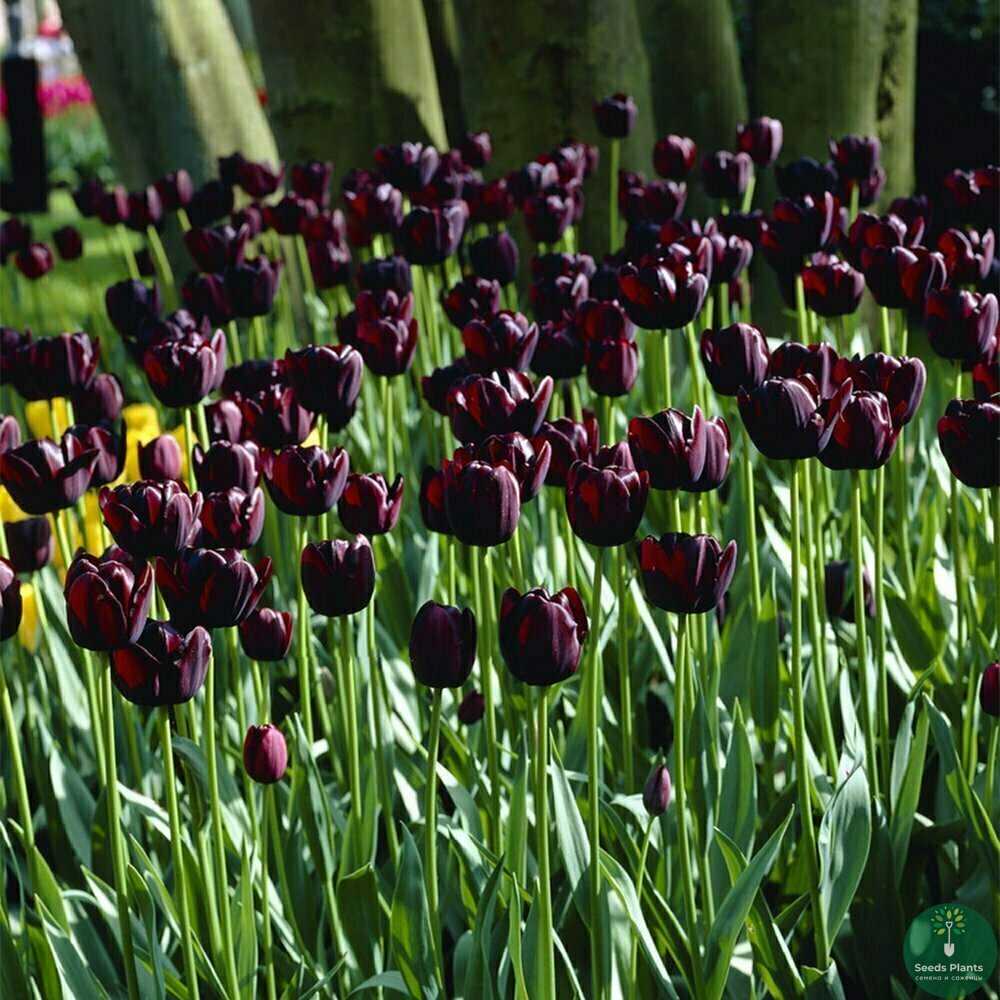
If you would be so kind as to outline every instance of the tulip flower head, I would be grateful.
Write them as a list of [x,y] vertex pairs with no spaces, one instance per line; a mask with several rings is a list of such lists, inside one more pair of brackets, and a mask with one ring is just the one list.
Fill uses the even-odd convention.
[[280,780],[286,772],[288,760],[287,746],[284,736],[278,728],[270,724],[259,725],[248,728],[243,747],[243,759],[246,772],[255,781],[262,784],[271,784]]
[[418,682],[432,688],[457,688],[462,686],[468,678],[475,662],[477,631],[475,616],[471,610],[442,605],[429,600],[418,611],[412,624],[409,642],[410,662]]
[[169,622],[148,620],[136,643],[111,651],[111,678],[118,691],[133,704],[149,707],[160,707],[181,704],[193,698],[204,682],[212,652],[210,636],[206,628],[196,627],[186,634]]
[[301,582],[310,606],[316,613],[330,617],[339,617],[356,613],[367,606],[374,592],[375,578],[375,566],[371,544],[365,536],[357,535],[353,541],[339,540],[307,544],[301,555]]
[[280,612],[270,608],[258,607],[238,626],[241,644],[244,652],[250,659],[261,662],[280,662],[286,658],[290,649],[293,635],[293,621],[290,612]]
[[659,609],[680,614],[699,614],[713,610],[727,591],[735,571],[737,548],[735,540],[724,547],[711,535],[692,536],[684,533],[668,533],[659,538],[647,537],[638,545],[640,573],[647,600]]
[[666,812],[671,800],[672,788],[671,778],[666,766],[661,764],[654,768],[650,774],[644,786],[642,796],[644,808],[650,816],[659,816]]
[[16,635],[21,623],[23,608],[20,582],[11,561],[5,558],[0,558],[0,643]]
[[505,663],[515,678],[529,685],[546,687],[562,682],[576,673],[581,661],[583,644],[588,632],[588,620],[579,594],[572,588],[568,587],[552,595],[542,588],[534,588],[522,594],[512,587],[502,597],[499,613],[499,642]]

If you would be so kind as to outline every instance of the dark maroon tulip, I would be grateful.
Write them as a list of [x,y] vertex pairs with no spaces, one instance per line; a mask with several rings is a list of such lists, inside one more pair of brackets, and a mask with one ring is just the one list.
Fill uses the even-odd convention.
[[474,447],[457,449],[451,462],[457,469],[471,461],[485,462],[494,468],[503,466],[513,473],[518,482],[522,506],[535,498],[545,481],[551,458],[551,446],[542,441],[537,448],[526,436],[516,433],[491,436]]
[[156,584],[173,622],[187,628],[198,625],[211,629],[233,627],[246,619],[257,605],[274,569],[269,557],[254,565],[244,559],[236,549],[187,548],[170,561],[160,557],[156,564]]
[[273,386],[285,386],[289,384],[286,374],[287,365],[283,359],[262,359],[246,361],[226,369],[221,388],[222,394],[226,396],[241,397],[251,396],[267,390]]
[[274,454],[266,453],[262,461],[264,479],[269,493],[276,506],[285,513],[298,516],[319,515],[331,509],[343,493],[349,472],[349,459],[346,451],[338,448],[330,452],[316,446],[305,447],[289,446]]
[[576,462],[570,467],[567,477],[565,497],[567,514],[574,533],[589,544],[602,547],[610,547],[623,544],[633,538],[642,519],[649,493],[650,478],[648,473],[619,465],[609,465],[602,468],[583,462]]
[[293,388],[273,384],[269,389],[240,401],[246,432],[256,443],[265,448],[278,449],[291,445],[300,444],[310,433],[313,421],[310,413],[300,405]]
[[11,562],[5,558],[0,558],[0,642],[5,641],[16,635],[22,619],[23,605],[19,580]]
[[197,536],[197,546],[216,549],[244,549],[256,544],[259,540],[263,529],[265,513],[264,492],[258,488],[246,493],[236,487],[228,490],[204,494],[200,519],[200,530]]
[[742,237],[735,235],[726,236],[717,232],[707,238],[711,247],[712,257],[710,272],[710,280],[714,285],[729,284],[745,271],[752,259],[754,251],[752,242]]
[[739,152],[735,154],[723,150],[703,158],[701,165],[702,178],[706,193],[711,197],[722,200],[737,200],[742,198],[753,172],[753,161],[747,153]]
[[569,379],[579,375],[584,365],[584,344],[579,336],[576,325],[572,320],[565,319],[554,321],[542,321],[538,326],[538,339],[530,366],[532,372],[539,376],[550,376],[555,379]]
[[288,753],[285,738],[278,728],[270,724],[251,726],[247,731],[243,748],[243,759],[246,772],[254,782],[267,785],[275,783],[283,777],[287,769]]
[[280,284],[282,261],[274,263],[267,257],[261,255],[229,269],[226,278],[226,283],[233,315],[239,317],[263,316],[271,312]]
[[232,213],[234,206],[234,195],[232,187],[220,181],[209,181],[196,191],[185,208],[190,222],[193,226],[207,226]]
[[523,203],[526,199],[548,187],[559,183],[559,173],[558,166],[552,162],[542,162],[535,160],[526,164],[519,170],[508,175],[507,180],[508,189],[518,203]]
[[248,226],[234,227],[230,225],[223,225],[212,228],[192,228],[184,234],[185,245],[199,270],[204,273],[223,272],[228,268],[243,263],[246,246],[251,234]]
[[169,622],[149,620],[135,644],[111,651],[111,678],[120,694],[133,704],[148,707],[162,707],[181,704],[193,698],[204,683],[212,651],[209,633],[203,627],[197,627],[185,635]]
[[807,345],[794,341],[782,343],[771,355],[768,366],[768,378],[791,378],[808,374],[814,377],[823,395],[830,397],[842,380],[834,376],[839,357],[831,344],[826,343]]
[[807,307],[823,317],[833,317],[847,315],[856,312],[865,288],[865,276],[845,261],[837,261],[831,264],[811,265],[802,269],[801,274]]
[[455,252],[461,240],[468,218],[468,208],[463,201],[449,201],[438,207],[415,207],[403,219],[395,235],[396,249],[412,264],[435,265],[442,263]]
[[80,450],[84,452],[96,451],[98,455],[88,488],[95,488],[117,480],[121,474],[125,464],[126,454],[126,436],[124,424],[118,433],[109,421],[94,426],[78,424],[68,428],[63,439],[72,438],[78,442]]
[[402,193],[390,184],[381,184],[355,192],[345,192],[345,203],[347,214],[347,233],[349,241],[354,247],[370,246],[374,235],[394,232],[403,221],[403,200]]
[[516,198],[506,178],[500,178],[480,186],[467,184],[464,194],[470,210],[470,220],[475,223],[493,224],[506,221],[513,215],[517,207]]
[[499,637],[501,652],[509,670],[519,680],[529,685],[547,687],[566,680],[578,671],[582,655],[582,645],[588,633],[587,615],[576,589],[568,587],[550,596],[543,588],[533,588],[522,595],[512,587],[502,597],[499,613]]
[[694,166],[697,159],[697,146],[692,139],[676,135],[669,135],[656,142],[653,151],[653,162],[656,172],[663,178],[679,181],[683,180]]
[[530,440],[538,453],[546,443],[551,447],[551,457],[544,485],[565,488],[570,468],[576,462],[592,463],[598,451],[599,427],[593,414],[585,411],[584,422],[578,423],[565,416],[543,424],[538,433]]
[[457,711],[458,720],[464,725],[471,725],[481,720],[485,712],[485,699],[482,693],[477,689],[472,689],[462,700]]
[[551,321],[563,319],[567,313],[573,313],[589,296],[589,283],[586,273],[569,273],[556,276],[545,275],[535,278],[529,288],[529,303],[534,316],[539,321]]
[[208,274],[190,274],[180,290],[185,307],[198,317],[206,319],[211,326],[224,325],[233,319],[234,315],[229,285],[225,273],[212,273]]
[[965,230],[949,229],[942,234],[938,241],[938,249],[943,254],[950,282],[955,285],[964,284],[975,284],[985,279],[989,273],[994,258],[995,248],[995,237],[992,229],[988,229],[981,235],[973,230]]
[[488,320],[501,309],[501,287],[497,281],[479,277],[467,277],[450,289],[441,293],[441,305],[450,322],[460,330],[472,321],[477,319]]
[[0,414],[0,455],[19,447],[22,442],[20,426],[17,420],[14,416]]
[[505,310],[486,320],[475,319],[465,325],[461,336],[466,350],[466,358],[475,372],[486,373],[496,369],[507,368],[520,372],[526,371],[531,363],[538,341],[538,324],[530,324],[522,314]]
[[421,376],[421,393],[430,408],[441,415],[447,416],[447,396],[452,386],[462,379],[471,374],[470,366],[464,357],[459,357],[453,363],[434,369],[430,376]]
[[769,378],[753,391],[740,390],[738,397],[740,413],[748,433],[758,449],[768,458],[793,460],[814,457],[824,450],[852,390],[852,383],[847,379],[829,399],[824,397],[815,378],[809,374],[791,378]]
[[16,218],[10,218],[0,223],[0,265],[5,265],[9,256],[27,248],[31,244],[32,226]]
[[650,774],[643,788],[642,797],[644,807],[649,816],[659,816],[665,813],[670,804],[672,789],[671,779],[668,769],[662,764],[654,768]]
[[104,191],[103,183],[96,178],[83,179],[71,195],[78,211],[83,218],[90,218],[97,216],[99,203]]
[[320,291],[346,284],[350,281],[352,260],[350,250],[346,243],[337,243],[331,240],[311,242],[307,245],[307,256],[314,285]]
[[202,497],[200,493],[189,494],[182,484],[171,481],[163,483],[141,481],[133,484],[102,488],[99,495],[100,508],[104,522],[117,544],[138,559],[144,560],[156,556],[173,556],[188,545],[197,527],[201,511]]
[[262,662],[280,662],[286,658],[290,649],[293,632],[293,620],[290,612],[280,612],[270,608],[259,607],[238,626],[241,644],[244,652],[250,659]]
[[233,443],[244,442],[247,437],[247,433],[241,407],[235,399],[222,399],[209,404],[205,408],[208,425],[210,442],[224,441]]
[[875,469],[885,465],[893,453],[899,432],[899,426],[894,422],[888,398],[880,392],[854,389],[833,429],[833,433],[826,446],[819,454],[819,461],[830,469]]
[[239,173],[238,182],[240,187],[253,199],[265,198],[275,193],[283,181],[285,172],[284,166],[279,164],[278,168],[274,168],[266,161],[247,161]]
[[[827,615],[831,621],[840,619],[851,623],[855,623],[854,581],[851,563],[846,561],[838,562],[826,563],[824,571],[824,592]],[[866,617],[874,618],[876,612],[874,595],[870,577],[867,567],[862,567],[864,608]]]
[[115,421],[120,416],[124,403],[124,395],[121,381],[116,375],[105,373],[96,375],[87,388],[75,390],[71,395],[74,416],[80,423],[95,424],[103,420]]
[[972,378],[975,399],[980,402],[988,400],[992,396],[1000,393],[1000,361],[995,361],[991,364],[979,363],[972,369]]
[[418,338],[418,324],[416,319],[400,320],[389,318],[379,318],[359,322],[356,333],[356,346],[366,365],[374,374],[389,377],[393,377],[406,373],[412,364]]
[[195,405],[222,385],[226,367],[226,341],[222,330],[217,330],[209,340],[196,335],[184,341],[162,341],[150,347],[145,353],[143,365],[153,395],[165,406],[179,408]]
[[627,137],[633,129],[638,112],[636,104],[628,95],[621,93],[615,93],[594,104],[594,117],[598,130],[603,136],[614,139],[621,139]]
[[757,166],[766,167],[775,161],[781,150],[783,141],[783,126],[779,120],[767,116],[763,116],[746,123],[738,123],[736,131],[736,144],[737,150],[748,154]]
[[444,469],[451,463],[444,461],[440,470],[426,465],[421,478],[419,501],[421,517],[426,528],[433,533],[451,535],[452,533],[445,506],[444,479]]
[[64,226],[52,232],[52,238],[61,259],[65,261],[73,261],[79,259],[83,252],[83,239],[79,231],[74,226]]
[[715,223],[719,232],[727,236],[739,236],[751,243],[755,251],[759,247],[763,234],[767,227],[767,223],[764,214],[760,209],[748,213],[736,212],[716,216]]
[[248,162],[245,156],[241,152],[237,151],[225,157],[218,157],[217,162],[218,172],[221,182],[230,187],[236,187],[240,185],[242,176]]
[[575,207],[572,193],[569,188],[562,185],[551,185],[527,198],[522,205],[525,224],[530,238],[537,243],[554,243],[559,241],[573,221]]
[[110,321],[117,332],[125,339],[134,339],[143,320],[159,320],[161,305],[158,287],[154,281],[150,287],[140,281],[125,280],[112,285],[106,290],[105,297],[106,310]]
[[737,323],[722,329],[705,331],[701,338],[701,356],[707,377],[714,390],[722,396],[736,396],[741,388],[750,391],[755,389],[766,379],[770,356],[766,340],[759,328],[743,323]]
[[178,440],[169,433],[157,437],[146,444],[138,443],[138,461],[141,479],[162,482],[181,479],[184,456]]
[[47,438],[29,441],[0,455],[0,480],[20,509],[31,515],[44,515],[73,506],[89,487],[93,473],[100,456],[97,450],[88,450],[74,437],[64,436],[59,444]]
[[128,191],[121,185],[116,185],[103,191],[97,202],[97,215],[106,226],[113,226],[125,223],[128,217],[129,211]]
[[692,263],[667,260],[642,262],[638,267],[628,263],[619,270],[619,283],[621,294],[621,304],[631,320],[643,329],[655,330],[680,329],[696,317],[705,299],[709,283],[704,274],[695,273]]
[[803,157],[785,164],[775,166],[775,177],[782,197],[791,198],[799,197],[807,194],[816,195],[835,190],[838,182],[837,172],[831,164],[826,163],[822,164],[809,157]]
[[81,647],[92,651],[105,652],[125,647],[138,641],[146,624],[152,598],[153,572],[147,563],[137,575],[127,564],[92,556],[79,550],[69,568],[64,585],[67,625],[73,641]]
[[649,475],[651,488],[705,492],[718,488],[724,482],[728,472],[730,457],[730,436],[727,424],[722,417],[706,419],[696,405],[693,417],[688,417],[679,410],[667,409],[650,417],[636,416],[629,422],[628,441],[631,455],[637,470],[645,470]]
[[10,327],[0,326],[0,382],[6,383],[15,379],[17,369],[20,363],[21,349],[31,343],[31,334],[29,330],[22,332]]
[[84,333],[65,333],[58,336],[34,340],[21,347],[14,367],[13,380],[17,391],[27,400],[51,399],[87,389],[92,385],[99,356],[99,342]]
[[281,236],[297,236],[309,224],[309,220],[320,214],[317,206],[311,201],[292,193],[287,195],[275,204],[263,204],[262,209],[265,225]]
[[371,545],[365,536],[357,535],[353,541],[338,540],[307,544],[301,555],[301,582],[310,606],[316,613],[329,617],[337,617],[357,613],[368,605],[374,592],[375,578],[375,566]]
[[186,206],[190,201],[193,195],[193,183],[187,171],[182,168],[174,172],[167,173],[155,182],[155,186],[159,194],[164,209],[168,211],[175,211]]
[[332,178],[333,166],[331,161],[322,162],[314,160],[304,164],[294,164],[291,169],[291,186],[293,191],[301,197],[311,200],[323,209],[328,206],[330,194],[330,183]]
[[448,414],[453,433],[462,443],[479,442],[492,435],[517,431],[529,437],[538,431],[548,408],[553,389],[552,378],[545,377],[534,389],[528,376],[510,369],[503,369],[485,375],[473,374],[458,381],[449,391],[447,399]]
[[284,371],[301,405],[315,413],[322,413],[327,419],[329,430],[336,431],[343,429],[354,414],[364,369],[364,363],[360,353],[349,345],[329,346],[310,345],[299,351],[286,351]]
[[519,521],[521,509],[519,483],[513,472],[505,466],[494,467],[478,459],[465,464],[447,463],[443,469],[443,489],[444,505],[451,533],[463,543],[481,547],[490,547],[502,544],[512,538]]
[[991,363],[997,357],[998,323],[998,300],[994,294],[982,295],[955,288],[929,292],[925,308],[925,328],[930,346],[942,358],[961,361],[965,370],[970,370],[980,361]]
[[482,278],[496,281],[502,286],[508,285],[517,278],[520,260],[517,244],[507,230],[499,233],[483,237],[473,242],[469,247],[469,260],[473,271]]
[[227,441],[216,441],[205,451],[196,443],[193,450],[193,471],[200,490],[209,493],[235,488],[248,494],[260,483],[260,453],[256,445],[250,441],[239,443]]
[[943,288],[949,281],[944,259],[940,253],[929,251],[922,247],[913,247],[912,251],[917,260],[904,271],[901,280],[902,290],[908,301],[918,306],[923,306],[927,295],[932,291]]
[[762,235],[761,244],[766,259],[778,271],[799,269],[803,257],[824,249],[829,246],[836,236],[839,207],[837,199],[828,192],[817,195],[804,195],[800,197],[779,199],[774,205],[767,229]]
[[476,657],[477,624],[472,609],[463,609],[428,601],[418,610],[411,627],[409,643],[409,656],[416,680],[421,684],[436,689],[461,687],[470,676]]
[[623,216],[632,228],[634,224],[648,222],[664,224],[677,219],[682,213],[686,204],[687,190],[685,183],[664,180],[655,180],[644,184],[630,187],[625,194],[624,203],[619,199]]
[[638,378],[639,354],[638,345],[632,340],[608,340],[589,340],[585,342],[585,361],[588,385],[597,394],[602,396],[617,397],[628,395]]
[[149,226],[160,228],[162,224],[164,211],[159,194],[155,186],[151,185],[140,190],[129,193],[127,215],[124,222],[128,228],[138,232],[144,232]]
[[413,192],[427,185],[437,169],[440,158],[437,151],[434,147],[417,142],[405,142],[394,146],[380,145],[374,152],[375,161],[381,173],[391,184],[405,192]]
[[474,169],[481,169],[488,165],[492,157],[493,151],[491,135],[487,130],[478,132],[469,132],[464,136],[459,145],[459,150],[462,161],[465,165]]
[[875,353],[862,358],[856,354],[853,359],[839,359],[834,368],[834,382],[838,384],[849,378],[856,389],[882,393],[887,397],[894,426],[901,427],[911,421],[920,405],[926,383],[926,368],[921,360],[914,358],[902,357],[898,358],[881,353]]
[[992,398],[985,401],[955,399],[949,402],[944,415],[939,419],[937,427],[940,448],[952,472],[962,483],[974,489],[987,489],[1000,486],[1000,402]]
[[4,529],[10,562],[18,573],[31,573],[44,567],[51,561],[54,549],[54,542],[50,523],[47,517],[34,517],[16,521],[4,521]]
[[338,513],[345,530],[351,534],[371,536],[388,533],[394,528],[399,516],[403,496],[404,480],[402,475],[398,475],[391,485],[379,473],[349,475],[338,502]]
[[17,252],[15,259],[15,264],[19,272],[26,278],[30,280],[37,280],[50,272],[55,264],[51,250],[47,244],[42,242],[34,242]]
[[861,254],[861,263],[867,285],[877,303],[885,308],[896,309],[906,308],[909,301],[903,282],[905,274],[914,265],[920,266],[918,254],[912,249],[896,246],[865,248]]
[[331,242],[339,246],[344,246],[347,239],[347,225],[343,212],[338,209],[333,211],[325,210],[317,215],[308,217],[301,222],[300,233],[308,244],[316,242]]
[[879,169],[881,154],[881,143],[877,137],[850,134],[837,141],[830,139],[829,148],[835,168],[841,177],[856,180],[862,180],[867,178]]
[[713,610],[727,591],[735,571],[737,548],[736,541],[730,541],[724,549],[712,535],[690,535],[682,533],[668,533],[658,538],[647,536],[638,547],[640,574],[647,600],[659,609],[680,614],[700,614]]
[[882,216],[876,216],[867,212],[860,212],[851,224],[846,235],[840,242],[841,248],[846,259],[856,268],[861,266],[861,254],[864,249],[892,246],[918,246],[924,234],[926,219],[918,215],[909,222],[892,212]]
[[982,674],[979,691],[979,701],[983,712],[993,717],[1000,717],[1000,661],[994,661],[986,667]]

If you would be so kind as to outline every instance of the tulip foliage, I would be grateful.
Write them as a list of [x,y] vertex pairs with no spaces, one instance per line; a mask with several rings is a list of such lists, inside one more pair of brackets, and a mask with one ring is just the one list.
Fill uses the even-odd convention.
[[[732,150],[698,150],[690,138],[668,134],[649,151],[657,180],[617,170],[618,146],[643,110],[617,93],[593,107],[603,148],[569,140],[503,177],[490,170],[491,136],[474,132],[447,152],[416,141],[385,146],[337,179],[329,162],[283,166],[225,157],[217,178],[196,189],[182,169],[135,193],[88,182],[74,194],[81,219],[51,227],[60,260],[16,218],[1,223],[4,294],[0,352],[0,702],[4,725],[3,981],[11,996],[382,996],[505,998],[908,996],[902,935],[916,913],[947,898],[990,912],[998,889],[1000,450],[995,166],[951,175],[941,193],[884,200],[878,140],[854,135],[831,141],[828,160],[781,160],[782,123],[766,117],[738,126]],[[779,329],[753,325],[755,279],[771,268],[788,310]],[[611,245],[579,248],[577,226],[589,198],[610,198]],[[718,210],[704,220],[685,215],[688,185],[699,184]],[[773,168],[780,199],[755,209],[756,174]],[[172,228],[189,259],[169,258],[158,234]],[[604,156],[614,167],[609,191],[589,182]]]

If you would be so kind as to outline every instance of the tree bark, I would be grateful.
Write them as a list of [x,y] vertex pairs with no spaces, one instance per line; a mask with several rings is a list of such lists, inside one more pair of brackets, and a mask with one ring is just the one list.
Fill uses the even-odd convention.
[[371,167],[373,150],[377,144],[419,139],[447,149],[447,138],[426,22],[420,0],[303,0],[291,8],[286,0],[250,0],[268,95],[268,111],[282,155],[288,161],[333,158],[339,173],[356,166]]
[[[462,100],[458,29],[454,0],[422,0],[436,72],[437,84],[447,132],[453,144],[457,144],[468,130]],[[478,130],[473,120],[470,128]]]
[[219,0],[61,0],[62,15],[90,84],[123,182],[132,187],[147,184],[165,172],[184,166],[198,184],[216,174],[216,157],[238,150],[250,158],[277,161],[277,150],[231,25]]
[[598,134],[593,117],[593,103],[611,92],[629,92],[640,109],[634,133],[622,143],[621,166],[636,169],[648,166],[653,142],[653,111],[647,62],[634,0],[623,0],[612,5],[600,0],[512,0],[504,5],[476,0],[455,0],[459,29],[463,103],[468,122],[475,127],[489,129],[494,139],[496,173],[519,167],[570,136],[602,145],[602,163],[596,175],[588,182],[583,227],[584,248],[601,255],[607,245],[609,186],[608,142]]
[[887,205],[892,197],[908,195],[913,191],[915,179],[914,152],[916,96],[917,31],[919,17],[918,0],[896,0],[887,9],[880,77],[877,94],[877,132],[883,144],[883,163],[887,176],[884,201]]

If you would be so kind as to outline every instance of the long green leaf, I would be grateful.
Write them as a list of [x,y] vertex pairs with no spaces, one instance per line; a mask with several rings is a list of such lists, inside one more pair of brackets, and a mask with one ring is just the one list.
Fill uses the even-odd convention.
[[430,924],[420,854],[408,830],[404,827],[396,886],[392,902],[390,923],[394,957],[411,996],[429,998],[441,996],[441,987],[435,971],[429,936]]

